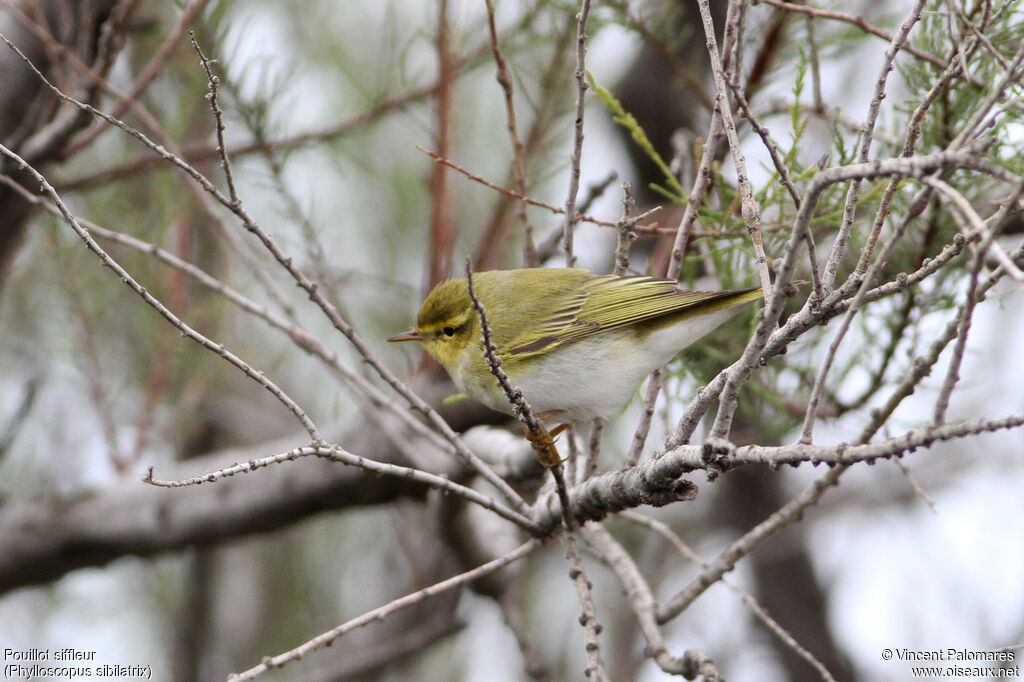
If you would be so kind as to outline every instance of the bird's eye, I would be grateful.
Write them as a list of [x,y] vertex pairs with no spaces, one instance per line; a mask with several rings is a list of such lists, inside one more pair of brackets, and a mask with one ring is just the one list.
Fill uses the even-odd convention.
[[451,337],[455,335],[455,330],[452,326],[447,326],[442,329],[442,331],[447,337]]

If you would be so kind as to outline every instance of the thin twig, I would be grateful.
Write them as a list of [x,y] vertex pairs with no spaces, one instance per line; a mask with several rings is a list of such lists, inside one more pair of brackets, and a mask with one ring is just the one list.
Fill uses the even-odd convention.
[[659,607],[656,615],[658,623],[665,623],[673,619],[681,613],[708,588],[734,568],[736,563],[764,540],[801,517],[807,509],[815,504],[829,487],[835,485],[847,466],[837,466],[815,481],[767,519],[732,544],[709,564],[707,568],[685,588]]
[[581,201],[577,202],[577,212],[582,217],[597,200],[601,198],[613,182],[619,178],[618,173],[614,170],[610,170],[604,178],[594,181],[588,185]]
[[[902,457],[920,448],[927,448],[938,442],[954,440],[1024,425],[1024,414],[937,426],[933,425],[908,431],[900,436],[871,443],[816,445],[797,442],[789,445],[773,446],[748,445],[734,448],[715,461],[719,471],[727,471],[743,465],[758,464],[774,467],[805,463],[835,465],[849,465]],[[684,445],[665,453],[657,463],[641,473],[648,476],[655,475],[673,476],[703,469],[706,465],[703,445]],[[957,325],[953,322],[954,336]]]
[[[507,375],[502,368],[502,361],[496,354],[497,349],[492,342],[491,330],[487,316],[486,310],[475,293],[471,260],[467,256],[466,263],[466,272],[468,293],[475,311],[477,312],[481,326],[481,343],[484,357],[491,373],[495,378],[511,404],[517,417],[528,429],[533,436],[538,437],[545,431],[544,427],[534,415],[520,388],[512,385]],[[551,461],[558,462],[558,457],[550,454],[545,462]]]
[[107,453],[110,464],[116,469],[120,470],[125,460],[120,443],[118,421],[115,417],[115,410],[104,381],[108,376],[103,370],[97,347],[95,331],[81,299],[85,292],[80,286],[73,286],[73,282],[63,279],[60,283],[68,300],[68,316],[73,317],[78,324],[79,331],[78,338],[83,357],[88,366],[83,368],[92,404],[100,425],[100,430],[106,443]]
[[350,324],[341,315],[337,308],[325,298],[317,283],[310,279],[261,227],[257,224],[240,203],[232,202],[206,177],[183,159],[150,140],[147,136],[122,121],[68,95],[52,84],[27,58],[17,47],[0,34],[0,38],[24,60],[40,80],[60,98],[118,127],[146,146],[160,157],[183,171],[199,184],[203,190],[228,209],[239,219],[245,229],[255,236],[324,314],[335,329],[345,336],[368,365],[416,410],[425,416],[433,428],[453,445],[457,457],[473,468],[503,495],[510,504],[525,513],[529,506],[516,491],[502,479],[474,453],[470,451],[442,417],[380,362]]
[[[565,213],[565,207],[558,207],[542,201],[531,198],[495,184],[478,175],[474,174],[456,163],[418,145],[416,148],[436,161],[453,169],[474,181],[498,192],[526,203],[532,206],[543,208],[553,213],[561,215]],[[618,223],[611,221],[601,220],[589,215],[576,213],[575,220],[606,227],[616,227]],[[633,228],[639,232],[664,233],[674,232],[674,230],[646,225],[637,225]],[[537,250],[541,252],[541,246]]]
[[737,102],[739,112],[747,121],[756,134],[760,137],[771,158],[780,180],[789,193],[795,208],[799,209],[801,201],[799,191],[796,187],[785,164],[777,144],[767,129],[761,125],[751,109],[745,95],[736,81],[730,83],[731,90]]
[[467,584],[492,573],[526,556],[542,545],[538,539],[531,539],[511,552],[471,570],[402,597],[327,631],[290,651],[271,657],[267,657],[258,665],[241,673],[232,675],[228,678],[230,682],[241,682],[254,679],[263,673],[299,659],[309,653],[329,646],[338,638],[358,628],[382,619],[401,609],[421,603],[429,598],[463,585]]
[[895,463],[907,480],[913,490],[925,503],[929,507],[933,513],[937,512],[937,506],[934,500],[923,489],[910,469],[902,460],[896,460]]
[[[629,263],[629,249],[636,236],[634,228],[637,222],[661,207],[656,207],[638,216],[630,216],[635,204],[629,182],[622,184],[623,190],[623,215],[617,226],[618,234],[613,274],[621,276],[627,274]],[[654,412],[654,408],[661,388],[661,370],[657,369],[650,376],[640,419],[636,427],[631,446],[623,465],[625,467],[635,466],[640,457],[650,426]]]
[[[916,0],[915,5],[902,23],[898,32],[892,38],[889,46],[884,53],[885,59],[876,79],[874,92],[869,107],[868,114],[863,125],[861,143],[858,150],[857,161],[862,163],[868,160],[874,130],[885,93],[889,74],[893,68],[894,61],[899,51],[905,46],[912,28],[920,19],[925,0]],[[862,179],[855,178],[847,191],[843,217],[829,257],[823,270],[822,283],[826,293],[830,292],[833,286],[840,262],[845,254],[855,214],[856,205],[859,199]]]
[[624,276],[628,271],[631,245],[636,240],[637,236],[634,228],[639,218],[633,218],[632,213],[635,206],[635,201],[633,197],[631,183],[627,182],[622,183],[623,196],[622,201],[623,211],[622,216],[616,225],[617,231],[617,239],[615,253],[613,274],[617,276]]
[[[453,198],[447,168],[442,165],[435,165],[431,170],[429,181],[430,206],[428,258],[429,262],[428,290],[452,275],[453,256],[457,232],[453,215]],[[451,26],[448,0],[439,0],[438,5],[437,29],[434,44],[437,55],[439,77],[433,94],[436,129],[434,133],[434,142],[441,155],[448,156],[453,142],[454,110],[454,57],[452,53]]]
[[[339,278],[334,272],[318,231],[302,203],[285,178],[285,162],[282,154],[269,144],[262,150],[261,155],[267,165],[276,193],[284,203],[285,213],[297,223],[302,233],[307,258],[313,265],[313,270],[318,280],[326,284],[334,304],[342,311],[339,290]],[[248,108],[242,107],[239,112],[250,133],[256,140],[266,142],[267,138],[265,128],[266,123],[262,116]]]
[[[552,51],[549,62],[537,79],[538,86],[531,99],[534,103],[533,114],[524,142],[524,154],[528,161],[543,152],[548,142],[552,127],[560,116],[559,103],[571,47],[570,43],[576,29],[577,20],[566,11],[561,25],[550,38]],[[494,267],[507,254],[506,242],[512,223],[508,216],[513,196],[497,198],[480,240],[473,260],[482,270]],[[514,171],[510,167],[503,185],[510,186],[515,184]],[[530,32],[518,27],[510,33],[517,36],[530,36]],[[546,262],[549,256],[538,246],[538,260],[542,263]],[[544,14],[540,12],[523,12],[527,16]],[[555,245],[547,253],[553,253],[558,249]],[[520,197],[513,197],[520,202],[525,201]]]
[[524,230],[524,261],[528,267],[535,267],[540,265],[533,234],[534,228],[529,219],[525,197],[527,193],[527,186],[523,160],[524,154],[524,146],[518,134],[514,101],[513,81],[505,58],[501,49],[496,26],[493,0],[486,0],[489,35],[496,65],[496,78],[504,94],[506,110],[507,127],[513,149],[513,173],[516,191],[524,198],[517,204],[518,209],[517,213]]
[[652,589],[627,551],[606,529],[596,524],[586,524],[582,530],[584,537],[601,555],[618,578],[646,642],[645,655],[655,661],[662,670],[672,675],[684,676],[689,670],[689,663],[686,656],[675,656],[669,653],[663,632],[655,617],[656,601]]
[[570,159],[570,179],[568,192],[565,204],[563,230],[563,247],[567,267],[574,267],[576,260],[573,250],[573,236],[576,219],[575,205],[578,191],[581,169],[584,115],[586,102],[585,94],[589,86],[587,82],[585,64],[587,34],[586,27],[592,0],[582,0],[580,12],[578,14],[576,62],[575,76],[577,83],[577,93],[574,126],[574,141]]
[[579,449],[577,441],[575,437],[575,429],[569,429],[567,441],[569,454],[565,457],[565,477],[568,482],[573,483],[577,483],[581,479],[586,468],[586,463],[581,461]]
[[155,479],[152,466],[141,480],[156,487],[170,488],[189,487],[218,481],[239,474],[250,473],[276,464],[313,456],[359,468],[376,475],[383,475],[417,483],[460,496],[526,529],[535,529],[536,525],[524,516],[473,489],[451,481],[448,477],[429,473],[418,469],[373,460],[348,452],[338,445],[325,445],[297,447],[286,452],[254,459],[184,479],[170,480]]
[[[180,17],[150,60],[142,69],[122,98],[114,106],[110,114],[115,117],[121,117],[129,108],[137,105],[139,98],[156,77],[162,73],[167,62],[179,44],[187,26],[192,23],[210,0],[192,0],[183,10]],[[69,145],[67,152],[69,156],[91,144],[106,127],[97,121],[78,138]]]
[[601,438],[604,426],[604,421],[600,418],[594,418],[591,422],[588,445],[586,456],[580,479],[569,479],[578,481],[585,480],[591,476],[596,472],[601,451]]
[[501,366],[501,360],[496,354],[496,348],[491,340],[491,333],[485,309],[473,289],[471,260],[467,256],[466,263],[467,287],[471,302],[480,320],[483,352],[486,363],[511,404],[517,416],[524,424],[531,435],[531,442],[534,446],[542,463],[551,471],[562,508],[562,519],[568,531],[563,537],[570,570],[569,577],[573,580],[582,610],[580,621],[584,628],[588,661],[586,672],[588,678],[605,682],[609,679],[600,655],[598,635],[601,628],[596,617],[596,612],[591,591],[592,586],[586,574],[578,547],[575,532],[579,527],[570,504],[570,498],[561,462],[547,431],[533,414],[520,389],[512,385]]
[[[782,158],[777,145],[767,129],[762,126],[753,114],[739,83],[734,80],[730,84],[741,113],[761,139],[768,151],[781,180],[789,192],[795,207],[798,211],[801,203],[799,193]],[[820,298],[824,295],[822,288],[818,265],[815,243],[812,232],[806,231],[806,238],[809,265],[815,294]]]
[[209,91],[207,98],[215,120],[216,147],[228,190],[228,196],[232,204],[241,204],[235,186],[232,169],[227,153],[227,149],[224,139],[225,126],[223,120],[223,113],[220,107],[218,98],[219,84],[219,77],[213,73],[211,60],[206,57],[196,39],[194,31],[189,29],[188,33],[192,46],[199,56],[209,84]]
[[[856,398],[845,402],[840,401],[834,394],[828,400],[839,408],[840,413],[847,413],[861,408],[877,394],[884,384],[887,372],[896,355],[896,351],[905,340],[905,335],[911,322],[911,314],[916,310],[914,291],[909,288],[909,276],[904,276],[908,286],[903,290],[902,301],[895,312],[895,319],[887,324],[889,340],[878,354],[879,360],[877,368],[871,371],[871,375],[867,385]],[[803,380],[807,383],[814,383],[813,373],[808,372]],[[962,242],[966,241],[961,237]]]
[[151,294],[99,245],[71,212],[46,178],[14,152],[0,143],[0,151],[37,180],[43,192],[51,197],[66,222],[85,244],[99,259],[102,265],[110,268],[123,282],[184,335],[203,347],[222,357],[271,393],[300,421],[315,443],[323,442],[317,427],[297,403],[271,380],[220,344],[212,341],[192,328],[180,319]]
[[20,430],[29,423],[28,418],[37,399],[40,382],[39,378],[33,377],[24,384],[24,391],[10,417],[0,424],[0,462],[6,457]]
[[822,93],[821,83],[820,62],[817,42],[814,29],[814,23],[810,14],[806,18],[806,25],[812,81],[812,93],[816,107],[824,106],[824,99]]
[[[683,213],[680,219],[666,272],[666,279],[678,279],[682,268],[683,259],[691,239],[694,235],[694,229],[699,213],[699,209],[711,188],[712,168],[716,160],[716,153],[724,133],[724,120],[720,114],[717,98],[711,114],[709,127],[701,150],[699,165],[694,175],[692,188],[686,200]],[[730,53],[734,36],[732,32],[727,31],[723,47],[726,54]],[[734,3],[729,3],[729,14],[736,10]],[[727,25],[731,18],[731,14],[727,19]]]
[[683,259],[687,250],[699,212],[699,207],[710,190],[715,150],[724,132],[721,117],[717,115],[717,107],[712,115],[707,136],[701,150],[700,162],[695,173],[693,185],[687,199],[676,233],[666,274],[666,279],[677,279],[682,269]]
[[584,672],[587,679],[597,682],[609,682],[610,678],[601,655],[599,634],[603,628],[597,619],[596,608],[593,598],[591,582],[587,576],[574,532],[564,533],[567,560],[570,568],[569,576],[574,584],[582,611],[579,620],[584,629],[585,637],[585,646],[588,662]]
[[635,466],[639,461],[653,420],[656,402],[662,387],[662,369],[657,369],[649,377],[641,412],[623,467],[628,468]]
[[525,618],[522,595],[518,593],[524,591],[514,586],[510,589],[504,590],[497,598],[505,624],[511,632],[518,646],[525,670],[529,678],[537,682],[553,682],[554,678],[546,663],[534,643],[534,639],[537,635]]
[[966,347],[967,339],[975,308],[978,301],[978,286],[981,269],[984,263],[984,248],[979,248],[974,255],[970,269],[966,294],[963,303],[958,310],[958,332],[952,355],[950,359],[946,375],[935,401],[932,419],[932,423],[938,425],[945,423],[946,414],[952,393],[960,378],[959,372]]
[[[733,581],[723,576],[720,581],[742,601],[751,611],[783,644],[814,667],[824,682],[835,682],[834,678],[824,665],[809,651],[797,642],[793,635],[780,625],[753,596]],[[664,538],[686,559],[703,568],[708,568],[707,562],[691,548],[666,524],[636,512],[623,512],[622,517],[652,530]]]
[[468,293],[481,325],[482,347],[483,355],[491,373],[508,399],[516,415],[525,426],[528,431],[541,463],[551,470],[562,506],[566,526],[570,531],[576,528],[577,524],[571,513],[569,496],[559,455],[546,429],[534,415],[521,390],[513,385],[502,368],[502,361],[496,354],[496,348],[491,339],[491,331],[488,321],[486,311],[475,292],[473,282],[471,260],[467,256],[466,263],[466,272]]
[[[792,12],[803,13],[813,17],[835,20],[854,25],[866,32],[893,43],[893,35],[869,23],[861,17],[840,12],[786,2],[782,0],[759,0],[760,2]],[[943,59],[911,45],[907,45],[904,49],[906,52],[931,63],[940,68],[948,68],[948,63]],[[978,81],[971,81],[976,85],[983,85]]]
[[[729,103],[727,82],[718,48],[715,27],[712,19],[709,0],[697,0],[702,20],[716,88],[715,96],[716,110],[722,119],[726,137],[729,144],[735,166],[741,199],[741,209],[744,221],[752,242],[756,263],[766,301],[771,294],[772,289],[767,260],[761,237],[760,212],[752,192],[746,168],[745,156],[742,151]],[[734,2],[729,4],[732,12]]]

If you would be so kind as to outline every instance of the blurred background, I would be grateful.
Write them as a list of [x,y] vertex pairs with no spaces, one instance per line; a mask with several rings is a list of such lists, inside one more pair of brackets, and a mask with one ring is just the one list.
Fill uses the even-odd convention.
[[[139,480],[150,466],[162,479],[197,474],[228,463],[281,452],[305,442],[291,414],[234,367],[184,338],[106,269],[62,220],[26,199],[39,185],[6,161],[0,197],[0,541],[0,648],[96,650],[98,663],[153,666],[153,680],[221,680],[381,604],[479,564],[479,535],[509,549],[520,540],[507,525],[425,490],[399,486],[325,462],[301,460],[196,489],[156,489]],[[128,122],[224,187],[205,72],[185,30],[215,62],[234,178],[246,210],[334,303],[382,360],[440,407],[445,378],[414,349],[387,346],[382,339],[408,327],[430,285],[459,272],[468,254],[478,270],[526,265],[525,223],[545,264],[558,266],[562,216],[496,191],[432,160],[429,149],[485,180],[559,208],[565,203],[574,118],[577,6],[560,2],[496,2],[494,22],[510,75],[522,154],[514,154],[483,1],[423,0],[372,3],[101,0],[11,0],[0,4],[0,30],[62,91]],[[940,444],[899,460],[854,468],[808,514],[741,562],[730,576],[839,680],[905,680],[909,666],[881,658],[883,648],[988,650],[1024,642],[1024,439],[1013,430]],[[154,244],[299,326],[359,374],[370,376],[360,358],[238,221],[186,176],[123,132],[59,102],[10,48],[0,53],[0,140],[43,172],[79,218],[144,242],[140,249],[92,233],[144,286],[189,324],[267,374],[351,452],[401,462],[381,423],[366,419],[367,404],[285,334],[146,251]],[[664,274],[682,207],[664,174],[615,117],[613,99],[635,119],[688,194],[708,126],[714,89],[696,2],[624,1],[596,3],[588,24],[587,69],[608,98],[588,90],[579,209],[604,225],[581,220],[575,236],[581,267],[611,271],[625,180],[631,183],[640,211],[661,205],[632,249],[631,272]],[[503,574],[370,625],[264,680],[582,680],[583,634],[562,551],[553,544]],[[801,183],[817,168],[852,162],[888,41],[846,23],[782,8],[775,1],[745,7],[741,74],[751,106]],[[965,256],[913,289],[871,303],[839,350],[814,442],[852,441],[955,314],[969,280]],[[766,628],[728,586],[717,584],[665,628],[670,649],[704,651],[731,682],[822,679],[821,674]],[[969,32],[956,19],[993,13],[989,41],[1008,60],[1022,40],[1021,3],[930,2],[910,40],[921,53],[969,62],[975,86],[961,79],[943,90],[925,119],[920,152],[940,150],[1002,70],[990,51],[958,52]],[[975,314],[948,421],[1023,413],[1024,294],[1006,280],[992,289]],[[774,471],[741,468],[701,487],[696,502],[639,511],[667,525],[708,561],[822,474],[806,465]],[[835,325],[811,330],[759,373],[745,393],[732,435],[736,443],[786,444],[797,439],[807,394]],[[736,199],[735,169],[723,142],[682,272],[689,287],[720,288],[757,285],[753,256]],[[696,390],[740,355],[755,321],[752,315],[736,321],[668,367],[646,452],[659,448]],[[615,680],[668,679],[643,653],[644,642],[613,574],[588,558],[602,619],[604,655]],[[898,154],[911,112],[943,69],[903,53],[891,75],[875,138],[880,157]],[[759,136],[740,119],[740,138],[761,210],[768,258],[781,251],[795,211]],[[605,523],[665,600],[699,573],[664,538],[626,519]],[[914,271],[951,241],[958,228],[949,211],[932,201],[883,277]],[[933,372],[891,413],[878,439],[927,424],[952,351],[947,346]],[[1008,88],[994,159],[1021,176],[1020,79]],[[893,34],[913,2],[820,3]],[[618,468],[641,409],[640,397],[603,433],[602,469]],[[1013,192],[1011,185],[967,179],[961,189],[984,216]],[[820,257],[839,221],[845,188],[839,187],[814,222]],[[863,243],[885,181],[865,185],[853,240]],[[459,430],[502,419],[458,404],[444,413]],[[1000,242],[1017,249],[1020,227],[1011,223]],[[912,192],[895,198],[893,214],[905,215]],[[713,2],[720,37],[727,3]]]

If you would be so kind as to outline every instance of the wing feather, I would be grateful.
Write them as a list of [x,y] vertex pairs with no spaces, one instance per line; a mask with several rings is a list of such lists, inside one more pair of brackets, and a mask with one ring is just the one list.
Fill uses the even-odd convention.
[[646,277],[623,277],[609,275],[593,277],[584,282],[579,291],[561,302],[555,310],[535,327],[531,339],[526,343],[511,344],[508,354],[521,357],[548,351],[558,346],[580,340],[599,331],[649,322],[670,315],[679,315],[689,311],[697,315],[733,306],[760,297],[757,289],[714,292],[685,291],[677,289],[677,282]]

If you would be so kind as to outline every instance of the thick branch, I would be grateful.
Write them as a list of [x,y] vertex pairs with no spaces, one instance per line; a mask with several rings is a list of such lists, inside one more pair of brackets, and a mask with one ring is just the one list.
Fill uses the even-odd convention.
[[[695,471],[706,471],[708,467],[707,444],[680,446],[633,468],[597,475],[570,490],[573,515],[579,523],[599,520],[612,513],[643,505],[660,506],[695,498],[696,486],[682,476]],[[1008,417],[930,427],[909,431],[901,436],[863,445],[840,443],[829,445],[796,444],[779,446],[750,445],[711,454],[715,471],[723,471],[745,464],[762,464],[773,468],[783,464],[811,463],[815,464],[844,465],[902,456],[940,441],[952,440],[1024,425],[1024,415],[1013,415]],[[552,495],[538,501],[539,510],[534,518],[544,528],[549,528],[558,522],[562,510]]]
[[[46,583],[82,567],[102,565],[125,556],[149,556],[196,546],[215,545],[230,539],[285,527],[313,514],[327,510],[385,503],[402,496],[419,496],[427,489],[411,481],[388,477],[371,477],[359,469],[312,458],[269,468],[251,476],[239,477],[208,485],[163,490],[134,480],[48,505],[29,499],[9,499],[0,506],[0,592],[23,586]],[[162,475],[185,478],[198,470],[214,470],[273,451],[292,447],[295,439],[261,445],[258,450],[228,450],[160,469]],[[357,451],[373,452],[377,459],[398,464],[408,464],[389,443],[365,428],[365,419],[356,419],[343,441]],[[450,459],[449,470],[435,473],[457,476],[457,465]]]

